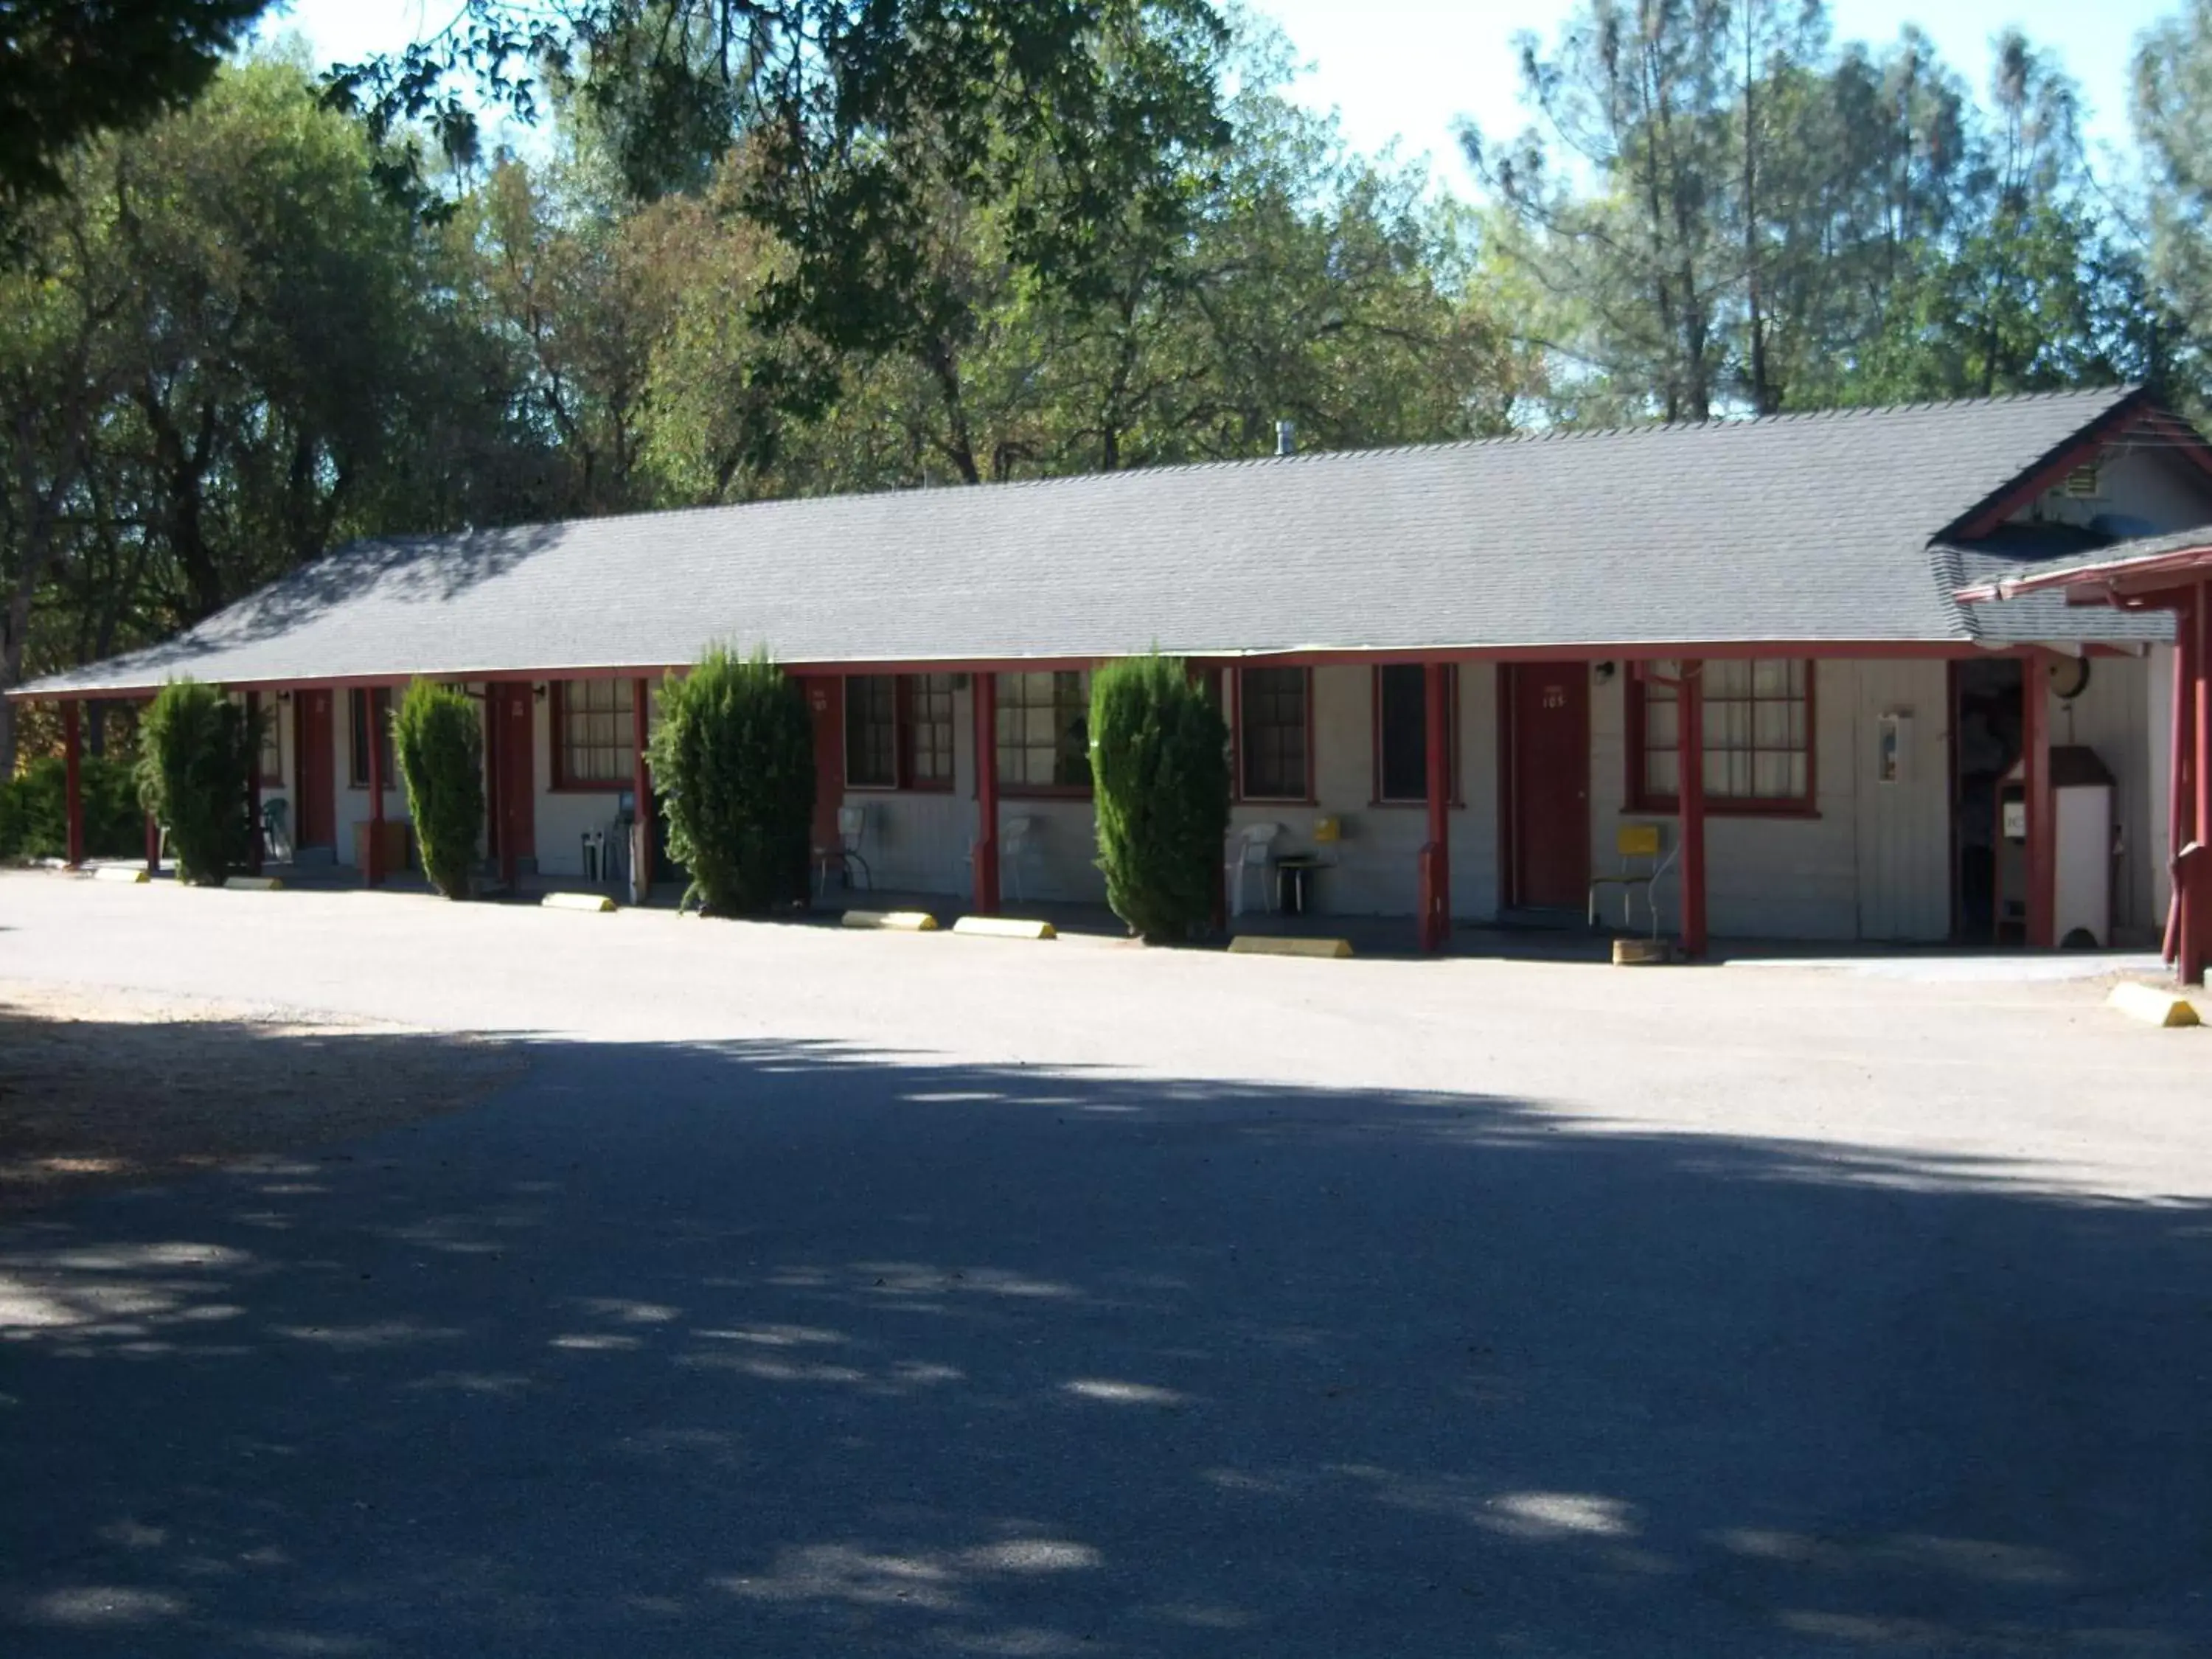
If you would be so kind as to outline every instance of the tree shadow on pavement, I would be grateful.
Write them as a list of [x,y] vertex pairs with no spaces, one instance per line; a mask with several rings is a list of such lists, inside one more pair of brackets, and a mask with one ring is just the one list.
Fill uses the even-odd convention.
[[2212,1427],[2200,1407],[2212,1353],[2205,1211],[2058,1193],[2001,1164],[1873,1156],[1832,1146],[1603,1129],[1515,1100],[1147,1079],[781,1044],[556,1045],[489,1105],[281,1164],[81,1202],[0,1235],[0,1629],[11,1652],[76,1654],[1403,1654],[2193,1653],[2211,1638]]

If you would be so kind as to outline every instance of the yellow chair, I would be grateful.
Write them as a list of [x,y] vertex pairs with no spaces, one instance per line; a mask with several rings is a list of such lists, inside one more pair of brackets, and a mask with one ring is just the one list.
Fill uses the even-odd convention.
[[1621,862],[1619,873],[1595,876],[1589,886],[1587,920],[1591,929],[1597,927],[1599,899],[1601,889],[1616,886],[1622,890],[1624,933],[1632,928],[1633,900],[1639,889],[1644,896],[1653,939],[1657,937],[1658,925],[1655,887],[1674,862],[1680,847],[1666,848],[1663,826],[1656,823],[1624,823],[1616,829],[1616,848]]

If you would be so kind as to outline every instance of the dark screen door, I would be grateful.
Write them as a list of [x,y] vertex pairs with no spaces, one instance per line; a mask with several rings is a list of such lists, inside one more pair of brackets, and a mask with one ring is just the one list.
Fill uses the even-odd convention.
[[302,848],[335,848],[336,837],[333,693],[328,687],[301,689],[294,693],[296,756],[296,787],[294,805],[295,846]]
[[837,816],[844,795],[845,738],[843,681],[831,675],[805,678],[802,684],[813,726],[817,775],[813,841],[817,848],[836,848],[839,843]]
[[534,859],[535,749],[532,687],[527,683],[494,683],[489,689],[494,717],[499,723],[496,742],[496,763],[500,769],[498,849],[501,860]]
[[1522,907],[1582,908],[1586,902],[1589,870],[1589,666],[1581,661],[1513,664],[1504,672],[1509,704],[1510,788],[1512,840],[1512,902]]

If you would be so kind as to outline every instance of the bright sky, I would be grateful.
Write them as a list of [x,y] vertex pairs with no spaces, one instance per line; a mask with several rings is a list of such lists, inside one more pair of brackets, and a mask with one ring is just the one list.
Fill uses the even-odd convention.
[[[1276,18],[1311,68],[1299,88],[1307,103],[1340,110],[1347,137],[1358,149],[1375,152],[1395,138],[1407,155],[1428,154],[1442,178],[1463,191],[1469,183],[1451,132],[1456,117],[1468,114],[1492,134],[1517,131],[1523,125],[1512,39],[1524,27],[1549,40],[1572,7],[1571,0],[1255,0],[1255,9]],[[1831,0],[1838,38],[1887,41],[1909,21],[1918,22],[1948,61],[1980,89],[1988,81],[1990,40],[2004,27],[2016,23],[2036,44],[2054,51],[2082,87],[2093,140],[2118,143],[2126,141],[2129,62],[2136,37],[2146,25],[2179,8],[2178,0]],[[320,58],[340,60],[397,46],[441,27],[453,15],[453,0],[292,0],[264,29],[304,33]]]

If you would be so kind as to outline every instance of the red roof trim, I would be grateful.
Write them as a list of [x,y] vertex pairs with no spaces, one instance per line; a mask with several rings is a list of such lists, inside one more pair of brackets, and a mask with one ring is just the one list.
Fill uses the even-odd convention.
[[2212,569],[2212,540],[2203,545],[2157,554],[2080,564],[1977,584],[1957,590],[1955,597],[1965,604],[1996,602],[2033,592],[2067,589],[2070,603],[2095,604],[2112,598],[2142,594],[2173,583],[2172,580]]

